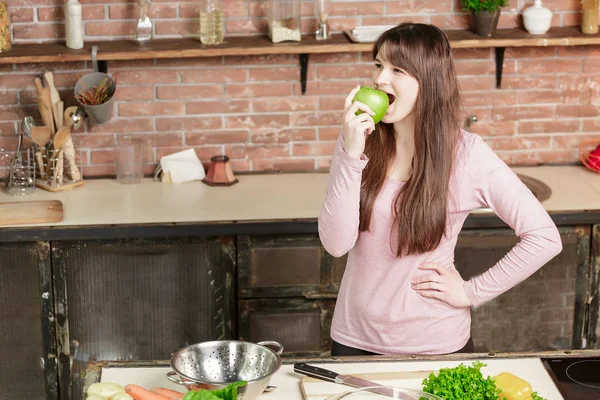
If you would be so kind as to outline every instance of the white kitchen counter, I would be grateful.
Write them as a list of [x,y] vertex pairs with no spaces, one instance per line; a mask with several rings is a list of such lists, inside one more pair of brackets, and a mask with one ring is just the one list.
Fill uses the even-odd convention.
[[[145,179],[141,184],[125,185],[113,180],[88,180],[84,186],[63,192],[53,193],[39,189],[33,194],[22,197],[13,197],[5,193],[0,194],[0,202],[46,200],[55,199],[63,202],[64,219],[61,223],[41,224],[35,226],[69,226],[173,223],[197,223],[243,221],[269,221],[307,219],[316,219],[322,206],[328,177],[327,173],[298,173],[294,174],[276,174],[238,175],[239,183],[229,187],[210,187],[200,182],[192,182],[180,184],[167,184]],[[600,210],[600,174],[593,173],[580,166],[540,166],[514,168],[515,172],[541,180],[552,189],[552,196],[543,203],[549,212],[570,211]]]
[[[484,376],[493,376],[504,371],[510,372],[528,381],[537,392],[541,396],[548,400],[564,400],[538,358],[521,358],[519,359],[486,359],[482,360],[487,366],[481,369]],[[346,363],[310,363],[339,373],[354,374],[366,373],[432,370],[436,371],[445,367],[454,367],[463,362],[467,365],[476,360],[467,360],[463,361],[409,361]],[[167,380],[165,374],[172,370],[167,367],[128,367],[126,368],[103,368],[101,374],[101,381],[117,383],[122,385],[131,384],[136,384],[149,390],[155,387],[164,387],[186,393],[186,389]],[[303,376],[293,371],[293,364],[284,364],[278,372],[271,378],[270,385],[277,386],[273,391],[263,393],[258,400],[304,400],[299,382]],[[318,393],[322,395],[311,396],[309,400],[321,400],[332,394],[343,392],[352,388],[341,385],[317,381],[318,389],[312,389],[312,394]],[[406,380],[385,381],[373,380],[377,383],[394,385],[408,389],[420,390],[422,379],[404,379]]]

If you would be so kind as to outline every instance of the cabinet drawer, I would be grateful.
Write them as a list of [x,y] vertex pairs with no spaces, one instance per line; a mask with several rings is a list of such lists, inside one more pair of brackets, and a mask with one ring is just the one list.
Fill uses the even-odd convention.
[[[583,334],[580,321],[584,319],[584,304],[585,292],[578,289],[578,285],[585,285],[587,270],[589,266],[589,251],[590,231],[589,227],[566,227],[560,229],[563,246],[563,252],[523,282],[500,296],[472,311],[472,335],[477,352],[498,351],[540,351],[560,349],[581,348]],[[492,266],[506,254],[519,240],[511,229],[496,229],[492,230],[468,230],[462,232],[457,245],[455,256],[455,265],[465,280],[480,274]]]
[[329,298],[334,298],[338,291],[345,264],[345,258],[336,259],[328,254],[321,245],[318,235],[291,235],[287,236],[259,236],[255,237],[245,236],[238,237],[238,290],[241,298],[292,297],[297,297],[301,296],[308,299]]
[[284,356],[315,356],[328,355],[330,351],[330,329],[334,306],[334,300],[323,300],[309,301],[302,299],[261,299],[259,300],[244,300],[240,302],[239,319],[239,333],[240,339],[255,342],[266,340],[274,340],[280,342],[284,347]]

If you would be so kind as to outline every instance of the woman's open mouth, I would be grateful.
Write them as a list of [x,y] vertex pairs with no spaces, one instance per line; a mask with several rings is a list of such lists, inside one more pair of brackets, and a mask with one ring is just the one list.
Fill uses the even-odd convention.
[[395,100],[395,96],[393,94],[387,93],[389,100],[389,104],[391,105]]

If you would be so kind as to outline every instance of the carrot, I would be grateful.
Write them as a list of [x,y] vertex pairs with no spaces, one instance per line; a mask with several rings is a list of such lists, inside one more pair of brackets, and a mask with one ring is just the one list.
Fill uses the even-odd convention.
[[170,400],[181,400],[185,395],[186,394],[180,392],[164,388],[155,388],[150,391],[159,394],[169,399]]
[[156,393],[154,393],[134,384],[129,384],[125,386],[125,391],[136,400],[169,400],[168,398]]

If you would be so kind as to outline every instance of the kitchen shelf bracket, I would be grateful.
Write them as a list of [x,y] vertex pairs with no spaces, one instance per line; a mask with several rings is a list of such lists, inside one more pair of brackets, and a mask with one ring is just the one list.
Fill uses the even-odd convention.
[[495,49],[496,75],[496,88],[499,89],[501,88],[501,84],[503,68],[504,57],[505,51],[505,47],[496,47]]
[[305,54],[299,54],[300,74],[300,79],[302,95],[304,95],[306,91],[307,79],[308,64],[309,58],[309,54],[303,53]]
[[94,71],[101,72],[107,74],[108,68],[108,61],[106,60],[97,60],[98,45],[94,45],[91,50],[92,54],[92,63]]

